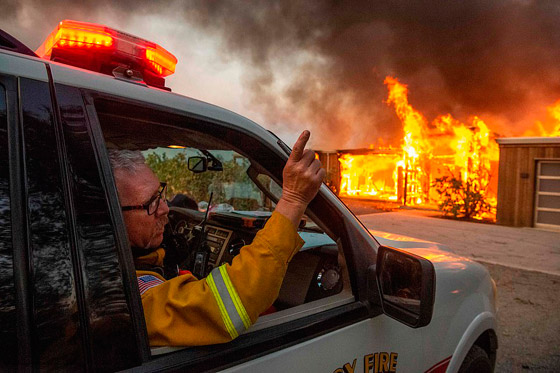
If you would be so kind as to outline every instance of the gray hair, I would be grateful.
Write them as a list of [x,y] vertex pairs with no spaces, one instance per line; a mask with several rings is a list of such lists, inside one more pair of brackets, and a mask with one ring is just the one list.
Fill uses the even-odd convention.
[[145,159],[143,155],[140,151],[134,150],[130,150],[108,149],[109,158],[113,171],[120,169],[125,171],[130,174],[135,174],[141,166],[145,165]]

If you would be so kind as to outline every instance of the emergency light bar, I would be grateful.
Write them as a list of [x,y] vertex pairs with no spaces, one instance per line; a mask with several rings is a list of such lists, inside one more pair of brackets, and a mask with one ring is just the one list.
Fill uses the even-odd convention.
[[40,57],[86,69],[111,75],[116,75],[115,70],[123,71],[130,71],[128,77],[136,77],[136,80],[143,80],[146,84],[164,87],[164,78],[174,73],[177,62],[176,57],[162,47],[155,43],[119,31],[102,25],[68,20],[63,20],[54,30],[36,52]]

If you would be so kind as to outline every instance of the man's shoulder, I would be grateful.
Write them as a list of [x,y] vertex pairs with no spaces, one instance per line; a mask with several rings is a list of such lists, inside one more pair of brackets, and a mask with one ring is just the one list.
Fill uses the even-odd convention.
[[149,271],[142,270],[136,271],[138,286],[139,286],[140,294],[142,295],[148,290],[165,282],[166,280],[159,274],[155,272]]

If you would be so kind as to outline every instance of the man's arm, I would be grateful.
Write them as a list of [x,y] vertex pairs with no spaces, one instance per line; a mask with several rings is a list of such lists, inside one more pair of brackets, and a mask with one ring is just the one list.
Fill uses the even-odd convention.
[[142,301],[151,346],[189,346],[222,343],[230,341],[254,324],[261,313],[270,307],[277,297],[290,259],[297,253],[303,244],[291,221],[275,211],[264,228],[258,232],[251,244],[242,248],[240,254],[233,259],[232,265],[226,264],[216,268],[206,278],[199,280],[189,274],[176,277],[168,281],[163,281],[143,292]]
[[283,172],[283,193],[272,216],[262,230],[258,232],[252,243],[242,248],[239,255],[234,258],[231,266],[227,264],[214,269],[208,277],[197,281],[192,275],[180,276],[149,289],[142,296],[142,300],[151,346],[175,345],[202,345],[227,342],[235,338],[257,320],[258,316],[270,306],[277,297],[289,262],[301,247],[303,243],[296,230],[308,204],[315,197],[324,175],[324,170],[312,151],[304,149],[310,135],[308,131],[304,131],[296,143]]

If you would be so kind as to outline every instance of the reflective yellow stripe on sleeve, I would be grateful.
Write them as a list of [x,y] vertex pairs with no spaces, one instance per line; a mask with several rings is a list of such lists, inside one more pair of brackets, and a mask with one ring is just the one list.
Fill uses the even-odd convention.
[[251,326],[251,321],[230,279],[225,266],[221,266],[216,268],[207,276],[206,280],[217,302],[223,321],[228,332],[233,339]]

